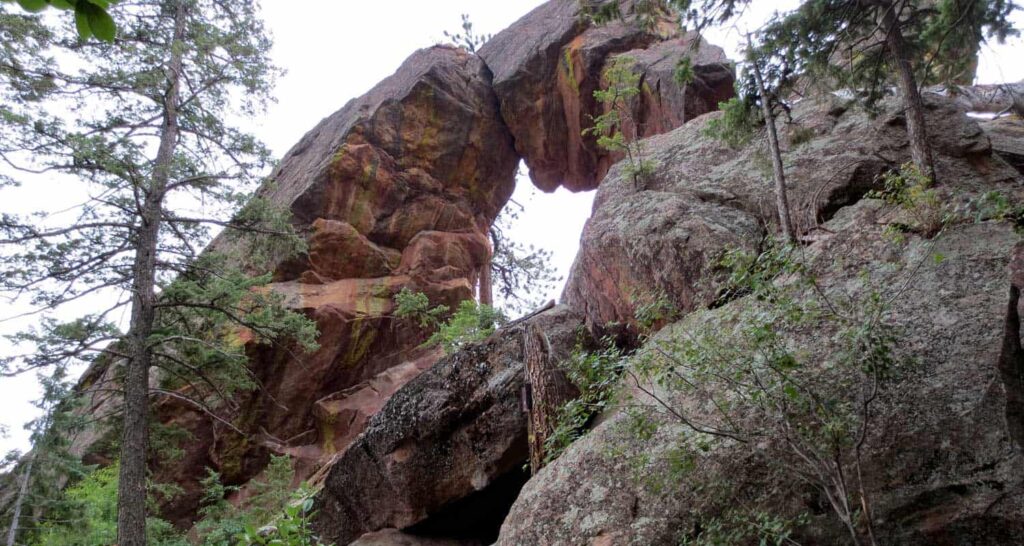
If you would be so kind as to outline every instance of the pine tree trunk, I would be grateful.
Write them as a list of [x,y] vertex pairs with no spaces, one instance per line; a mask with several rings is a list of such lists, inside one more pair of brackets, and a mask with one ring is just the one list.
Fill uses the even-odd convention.
[[148,401],[151,355],[148,345],[153,329],[156,310],[155,282],[157,253],[162,217],[162,209],[179,132],[178,111],[182,65],[182,44],[185,28],[185,2],[178,1],[175,8],[174,44],[168,69],[168,90],[164,98],[164,122],[150,185],[140,193],[144,194],[133,267],[133,291],[131,321],[126,341],[128,358],[124,390],[123,424],[118,491],[118,546],[146,546],[146,460],[149,405]]
[[556,425],[557,413],[562,406],[576,395],[576,390],[558,367],[552,356],[552,352],[548,338],[536,324],[525,325],[523,333],[523,347],[527,381],[530,386],[528,433],[531,474],[536,474],[543,465],[545,456],[544,445]]
[[482,267],[480,272],[479,289],[479,304],[491,306],[493,305],[493,298],[492,273],[491,269],[493,257],[491,255]]
[[16,539],[20,521],[22,508],[28,489],[30,483],[32,470],[35,457],[35,451],[29,457],[22,475],[18,494],[14,504],[12,519],[8,531],[6,546],[14,546]]
[[769,95],[765,87],[761,70],[754,56],[752,41],[748,33],[747,38],[751,65],[760,96],[763,115],[765,119],[770,151],[773,167],[773,173],[776,191],[777,211],[784,238],[788,243],[796,244],[797,240],[790,213],[784,169],[775,121]]
[[894,3],[882,9],[882,26],[886,33],[886,43],[898,76],[898,83],[903,100],[912,161],[919,171],[933,181],[937,179],[931,150],[928,142],[923,100],[917,84],[912,65],[896,11],[898,3]]

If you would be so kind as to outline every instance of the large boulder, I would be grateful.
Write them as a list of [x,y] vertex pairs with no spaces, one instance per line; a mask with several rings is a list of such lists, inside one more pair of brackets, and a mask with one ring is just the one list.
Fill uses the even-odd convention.
[[[914,232],[896,238],[886,226],[906,224],[908,211],[868,197],[849,175],[876,153],[895,165],[906,158],[901,117],[885,114],[874,120],[863,114],[818,106],[798,108],[794,115],[816,131],[809,142],[786,153],[796,202],[826,222],[802,225],[809,236],[801,257],[821,294],[840,302],[868,301],[874,291],[890,304],[887,318],[897,336],[897,352],[913,358],[917,366],[875,405],[862,461],[865,489],[872,501],[879,544],[1016,544],[1024,540],[1024,407],[1020,379],[1024,365],[1020,323],[1024,246],[1011,223],[990,219],[977,205],[989,192],[1000,192],[1012,203],[1024,202],[1024,179],[995,154],[975,123],[946,102],[932,102],[929,117],[938,161],[940,207],[955,220],[932,240]],[[689,430],[663,409],[662,402],[692,411],[698,422],[713,415],[713,405],[645,378],[642,366],[623,387],[633,411],[614,412],[526,484],[501,529],[498,545],[669,545],[697,535],[730,507],[758,508],[785,519],[807,513],[809,520],[793,538],[802,544],[835,544],[849,541],[821,493],[765,459],[760,449],[717,440],[680,470],[680,437]],[[758,217],[758,205],[772,200],[770,183],[736,162],[736,155],[686,128],[651,141],[663,170],[651,185],[687,199],[684,218],[662,220],[669,224],[725,226],[718,216],[731,209],[767,224],[772,209]],[[660,332],[637,354],[635,364],[675,343],[690,342],[701,332],[724,339],[739,327],[736,319],[770,304],[735,293],[709,310],[694,312]],[[840,322],[824,312],[818,322],[795,329],[780,329],[782,345],[824,374],[835,364],[842,338],[837,334]],[[682,267],[685,249],[716,244],[706,232],[692,231],[682,239],[672,229],[650,230],[631,243],[633,249],[672,249],[658,254],[660,270]],[[647,203],[642,194],[615,180],[614,168],[607,188],[602,186],[594,218],[610,207],[628,208],[615,202]],[[659,286],[661,280],[614,248],[607,256],[640,281]],[[634,416],[636,408],[650,408],[650,422],[662,424],[656,433],[637,425]],[[723,283],[706,276],[708,289],[690,308],[703,307]],[[574,295],[600,298],[608,283]],[[681,285],[662,284],[672,297]],[[707,163],[721,160],[722,172]],[[619,234],[640,234],[620,226]],[[755,239],[743,243],[756,251]]]
[[[653,174],[639,184],[628,173],[627,162],[616,163],[597,191],[592,215],[585,225],[579,250],[563,295],[563,301],[585,313],[590,324],[633,323],[636,306],[664,294],[680,314],[709,304],[719,297],[720,283],[714,268],[718,257],[726,248],[758,249],[765,235],[776,229],[777,220],[770,162],[760,134],[753,135],[750,143],[735,149],[706,134],[709,123],[722,115],[713,112],[671,132],[643,140],[644,153],[655,165]],[[878,175],[909,160],[905,122],[894,100],[885,102],[881,116],[850,107],[834,97],[801,100],[792,110],[793,122],[780,125],[790,204],[797,228],[808,241],[824,233],[818,226],[843,206],[851,204],[871,190],[880,188]],[[943,178],[984,182],[1014,176],[993,155],[988,137],[951,101],[929,96],[927,116],[932,143]]]
[[[681,36],[676,20],[667,13],[659,13],[644,22],[633,11],[641,1],[617,0],[623,18],[603,25],[594,25],[581,13],[578,0],[550,0],[489,40],[479,51],[494,75],[494,89],[500,100],[502,115],[515,138],[516,149],[526,162],[535,186],[547,192],[563,186],[572,191],[594,190],[610,163],[607,152],[599,148],[593,135],[584,137],[581,132],[593,125],[593,118],[603,113],[605,107],[594,99],[593,92],[600,88],[603,70],[614,55],[626,53],[634,58],[643,83],[643,96],[632,105],[640,136],[646,136],[674,129],[686,119],[717,109],[718,102],[733,96],[733,72],[721,49],[702,42],[698,48],[693,35]],[[692,56],[696,80],[683,91],[672,77],[677,61],[685,55]]]
[[[308,478],[350,444],[389,397],[437,360],[441,353],[421,346],[428,332],[393,317],[393,296],[404,288],[425,292],[433,303],[456,308],[459,302],[472,297],[491,252],[487,230],[512,193],[518,161],[512,138],[501,117],[488,68],[480,58],[456,47],[437,46],[415,52],[394,74],[317,125],[282,160],[258,195],[273,205],[287,209],[297,230],[307,241],[308,251],[297,257],[248,253],[244,244],[223,235],[212,244],[213,250],[234,254],[239,263],[258,273],[273,272],[269,289],[281,295],[286,306],[316,321],[320,348],[308,354],[293,347],[269,347],[250,342],[243,331],[239,339],[246,344],[251,378],[261,388],[232,400],[217,410],[233,427],[173,398],[155,400],[158,420],[190,433],[182,459],[155,466],[154,479],[178,484],[184,491],[163,507],[163,515],[182,526],[190,526],[203,491],[199,483],[207,467],[217,470],[228,484],[241,485],[260,472],[273,453],[293,455],[299,479]],[[116,410],[117,400],[91,390],[91,384],[117,375],[116,364],[102,363],[85,375],[81,387],[93,405],[88,412]],[[94,429],[76,439],[75,451],[102,463],[108,435]]]
[[527,421],[520,398],[524,375],[522,328],[537,324],[550,342],[555,359],[565,358],[580,339],[581,318],[566,307],[556,307],[517,325],[500,330],[484,342],[468,346],[444,358],[395,393],[380,412],[373,416],[366,431],[332,463],[316,502],[318,531],[326,540],[343,546],[365,534],[391,528],[443,538],[493,540],[499,524],[523,480],[522,468],[527,456]]
[[262,388],[250,399],[241,402],[238,412],[249,439],[221,430],[209,450],[211,462],[231,483],[243,483],[260,470],[270,452],[293,454],[300,477],[306,477],[346,449],[388,397],[437,360],[439,353],[421,347],[425,332],[392,318],[393,296],[404,287],[425,292],[433,303],[455,308],[460,301],[471,298],[490,254],[488,228],[511,194],[518,161],[492,89],[489,70],[479,58],[458,48],[439,46],[415,52],[394,74],[317,125],[287,154],[260,195],[277,205],[287,207],[310,245],[307,255],[268,264],[276,281],[269,287],[285,297],[285,304],[317,321],[320,349],[312,354],[297,354],[289,348],[251,347],[251,367]]
[[981,126],[992,141],[992,145],[996,152],[1019,171],[1024,173],[1024,119],[1012,115],[981,122]]
[[[931,241],[915,240],[898,252],[882,236],[883,227],[861,224],[813,245],[808,251],[823,291],[836,298],[861,296],[879,285],[891,297],[910,279],[912,284],[893,306],[892,320],[898,327],[900,348],[920,360],[922,376],[901,386],[897,395],[878,405],[862,465],[881,544],[1014,544],[1024,540],[1024,470],[1020,375],[1022,368],[1017,297],[1010,297],[1011,274],[1007,267],[1020,239],[1007,224],[987,223],[959,226]],[[721,504],[771,506],[772,515],[791,518],[800,513],[811,513],[810,523],[796,538],[800,544],[840,544],[848,540],[819,493],[758,457],[754,451],[731,444],[712,449],[688,475],[674,471],[670,461],[686,428],[669,419],[653,437],[639,438],[630,417],[623,413],[610,418],[528,482],[503,525],[499,545],[675,545],[721,515]],[[689,338],[699,328],[723,327],[737,308],[758,305],[745,297],[713,311],[695,316],[662,330],[653,342],[672,344]],[[802,335],[790,335],[785,342],[810,361],[829,362],[835,349],[835,322],[821,322]],[[873,221],[878,207],[876,203],[854,206],[859,222]],[[655,400],[637,389],[634,403],[656,406]],[[658,394],[680,408],[695,401],[673,399],[672,394]],[[1011,362],[1006,361],[1004,343],[1018,347]]]

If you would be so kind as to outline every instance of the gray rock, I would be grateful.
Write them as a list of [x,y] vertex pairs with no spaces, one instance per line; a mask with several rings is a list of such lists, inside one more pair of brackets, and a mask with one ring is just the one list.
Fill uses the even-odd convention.
[[[526,418],[521,409],[520,394],[524,375],[519,327],[500,330],[483,343],[471,345],[447,357],[399,390],[372,420],[367,429],[332,466],[316,502],[318,532],[327,540],[344,545],[365,533],[388,528],[405,529],[441,512],[453,502],[485,489],[501,477],[522,468],[527,455]],[[557,355],[566,357],[580,337],[581,318],[562,305],[529,320],[545,330]]]

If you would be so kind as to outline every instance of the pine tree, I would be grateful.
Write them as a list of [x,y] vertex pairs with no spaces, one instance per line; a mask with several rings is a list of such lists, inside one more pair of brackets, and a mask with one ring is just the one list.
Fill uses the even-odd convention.
[[[795,62],[794,72],[863,92],[869,101],[878,100],[893,77],[885,68],[891,68],[904,103],[911,156],[916,168],[930,178],[935,180],[935,167],[928,141],[920,86],[929,83],[934,76],[926,59],[944,58],[952,51],[976,50],[978,42],[986,35],[1001,40],[1015,33],[1008,16],[1016,7],[1010,0],[805,0],[797,10],[773,21],[761,33],[766,48],[787,52],[787,57]],[[963,64],[972,62],[968,55],[959,62],[949,59],[944,73],[955,74],[963,72]]]
[[[52,178],[48,183],[75,192],[87,187],[85,202],[68,213],[25,217],[7,213],[0,219],[0,248],[6,257],[0,275],[0,290],[31,302],[44,317],[39,328],[18,335],[17,342],[36,346],[32,354],[0,360],[0,374],[66,368],[72,364],[102,362],[121,371],[120,384],[111,388],[123,394],[118,491],[118,543],[123,546],[145,545],[147,433],[150,395],[169,396],[184,400],[213,415],[216,404],[229,405],[233,392],[254,387],[246,371],[242,340],[247,330],[256,341],[291,338],[306,349],[315,346],[312,322],[283,308],[279,297],[261,287],[270,276],[249,274],[271,255],[294,252],[301,246],[284,213],[247,193],[270,163],[268,151],[250,135],[226,122],[239,114],[253,115],[265,108],[276,70],[268,59],[270,41],[258,16],[258,3],[227,3],[216,0],[127,0],[117,4],[118,37],[113,43],[86,41],[61,29],[47,29],[41,35],[19,30],[20,46],[0,49],[0,90],[5,100],[0,112],[0,154],[9,182],[41,174]],[[53,318],[74,302],[94,304],[95,311],[68,322]],[[219,252],[201,252],[215,227],[226,230]],[[126,334],[118,326],[116,312],[131,309]],[[151,390],[150,369],[159,368],[159,387]],[[23,26],[40,25],[39,20],[21,16]],[[177,388],[189,384],[188,396]]]

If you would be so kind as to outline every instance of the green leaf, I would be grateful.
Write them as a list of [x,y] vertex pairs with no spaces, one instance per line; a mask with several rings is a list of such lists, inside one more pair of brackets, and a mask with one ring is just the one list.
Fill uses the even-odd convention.
[[94,5],[101,9],[105,10],[109,8],[109,0],[85,0],[85,1]]
[[86,40],[93,36],[93,32],[87,14],[82,10],[76,8],[75,15],[75,22],[77,30],[81,39]]
[[[92,0],[88,2],[81,2],[77,5],[76,12],[76,24],[78,21],[77,15],[85,13],[87,23],[92,34],[101,40],[108,42],[113,42],[116,35],[116,25],[108,13],[94,4]],[[81,34],[81,28],[79,30]]]
[[74,1],[68,0],[50,0],[50,5],[57,9],[64,10],[69,10],[74,9],[75,5]]
[[44,10],[48,6],[48,2],[45,0],[17,0],[20,6],[27,11],[32,12],[38,12]]

